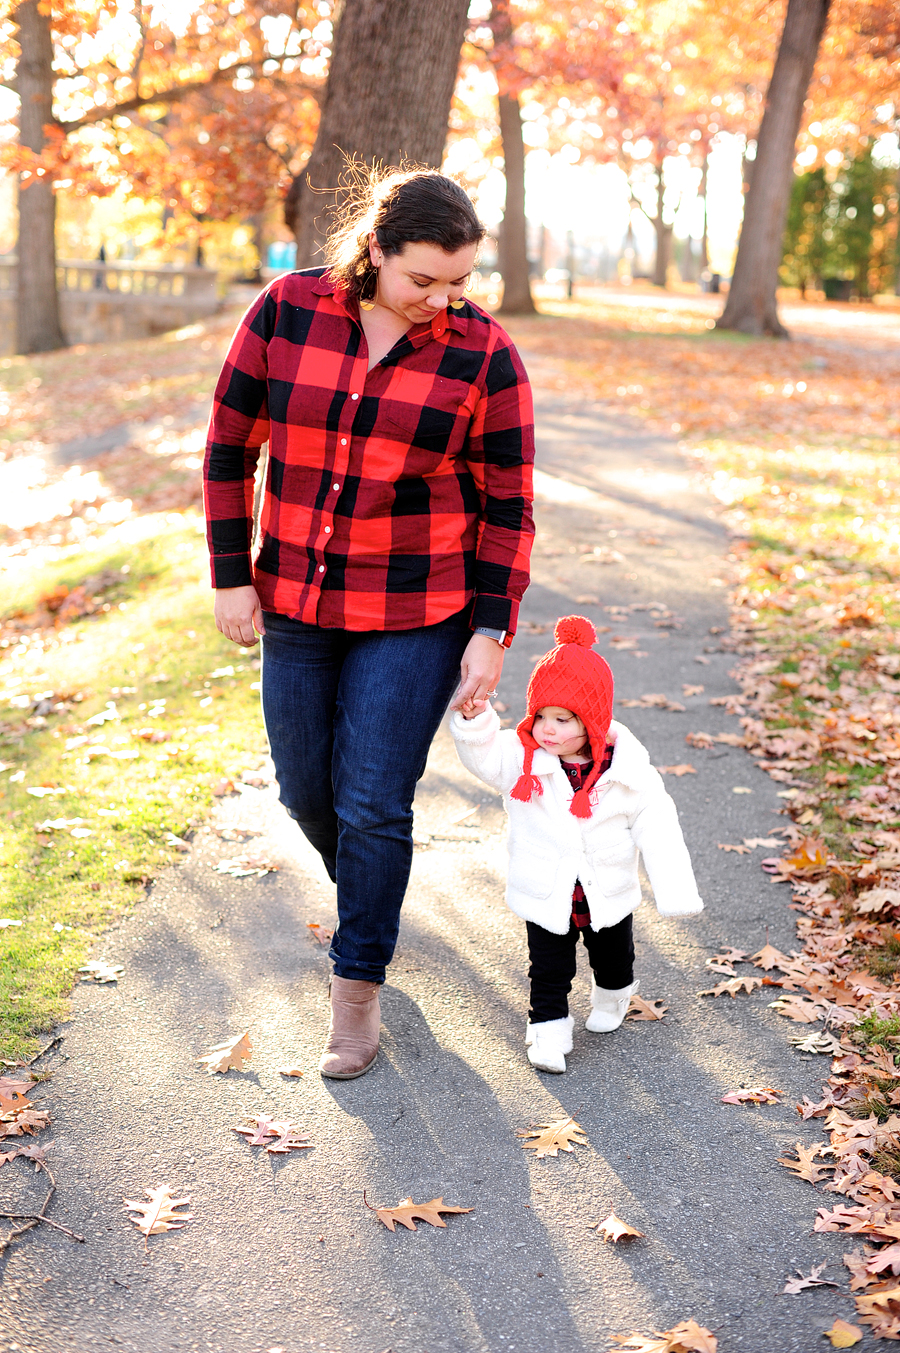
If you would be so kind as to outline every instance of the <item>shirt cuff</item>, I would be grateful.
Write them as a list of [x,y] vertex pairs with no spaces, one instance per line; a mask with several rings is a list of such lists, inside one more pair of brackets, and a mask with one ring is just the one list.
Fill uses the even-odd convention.
[[212,556],[210,560],[211,570],[211,584],[214,589],[226,589],[253,585],[252,567],[249,552],[234,555]]
[[519,602],[513,598],[486,594],[475,594],[470,623],[471,628],[481,627],[506,631],[505,646],[508,647],[516,631],[519,606]]

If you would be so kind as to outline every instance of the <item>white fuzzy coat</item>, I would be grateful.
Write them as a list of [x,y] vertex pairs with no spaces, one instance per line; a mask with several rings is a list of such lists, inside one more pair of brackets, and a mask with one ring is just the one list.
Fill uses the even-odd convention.
[[574,884],[580,879],[590,908],[592,929],[610,927],[635,910],[642,899],[637,865],[640,852],[655,895],[658,911],[665,916],[689,915],[703,910],[674,804],[644,746],[627,728],[613,720],[607,737],[615,744],[612,763],[591,790],[592,815],[583,820],[569,812],[574,790],[557,756],[538,748],[533,757],[533,772],[543,784],[543,793],[526,804],[509,796],[524,767],[524,749],[514,729],[501,730],[497,713],[490,707],[468,722],[456,711],[449,722],[461,761],[475,776],[501,792],[509,819],[507,903],[517,915],[560,935],[569,931]]

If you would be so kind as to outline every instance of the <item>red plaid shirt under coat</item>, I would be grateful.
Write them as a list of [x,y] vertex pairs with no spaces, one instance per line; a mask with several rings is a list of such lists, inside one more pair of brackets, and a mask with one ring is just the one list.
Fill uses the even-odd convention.
[[[530,386],[519,356],[505,332],[488,314],[469,303],[412,327],[371,371],[357,307],[318,269],[284,275],[269,286],[249,309],[236,333],[215,391],[203,479],[214,588],[255,585],[264,608],[322,627],[397,630],[435,624],[474,602],[470,624],[515,632],[518,604],[528,584],[532,521],[533,414]],[[256,553],[251,563],[254,475],[261,447],[268,439],[269,453]]]

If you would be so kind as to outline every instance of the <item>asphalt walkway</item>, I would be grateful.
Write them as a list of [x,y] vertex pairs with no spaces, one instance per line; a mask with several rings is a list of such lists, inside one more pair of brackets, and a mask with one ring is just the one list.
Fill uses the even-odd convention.
[[[723,649],[728,543],[713,509],[674,442],[566,397],[548,368],[530,363],[539,389],[539,541],[520,634],[508,658],[499,697],[518,719],[532,662],[551,645],[554,619],[575,609],[610,629],[600,636],[623,700],[661,692],[687,709],[617,708],[661,766],[689,762],[698,773],[669,778],[708,910],[698,918],[662,921],[648,903],[637,914],[641,993],[670,1007],[663,1023],[629,1022],[611,1037],[586,1034],[589,975],[583,964],[573,997],[576,1043],[565,1077],[535,1074],[523,1054],[527,996],[524,926],[503,907],[503,817],[497,800],[461,769],[446,731],[438,735],[416,805],[418,846],[398,950],[383,997],[383,1049],[375,1070],[357,1082],[323,1082],[314,1071],[327,1020],[327,957],[306,922],[333,923],[333,887],[265,784],[222,803],[216,825],[261,831],[249,847],[279,863],[278,873],[241,880],[214,872],[215,862],[247,848],[204,828],[182,863],[160,879],[136,914],[102,939],[96,955],[125,966],[118,986],[79,986],[43,1102],[52,1110],[59,1195],[52,1216],[87,1236],[84,1246],[40,1227],[0,1260],[0,1351],[32,1353],[119,1347],[145,1353],[203,1349],[229,1353],[604,1353],[617,1333],[665,1328],[690,1317],[716,1331],[721,1353],[808,1353],[837,1315],[852,1319],[849,1303],[828,1289],[781,1296],[789,1272],[828,1260],[826,1276],[842,1281],[841,1237],[810,1234],[815,1207],[826,1201],[775,1162],[794,1141],[817,1138],[792,1107],[828,1073],[825,1060],[797,1056],[764,988],[735,1000],[698,997],[711,980],[704,961],[723,943],[746,949],[794,943],[788,896],[759,870],[760,851],[743,857],[716,848],[779,826],[777,786],[734,747],[698,751],[684,744],[687,731],[737,731],[738,723],[709,698],[734,692],[732,654]],[[125,1218],[121,1202],[163,1182],[190,1199],[191,1224],[148,1244]],[[389,1232],[365,1206],[435,1198],[473,1209],[439,1229]],[[312,1148],[272,1158],[230,1130],[251,1113],[296,1120]],[[516,1130],[573,1114],[590,1142],[565,1158],[534,1160]],[[255,1051],[246,1071],[210,1076],[195,1061],[215,1043],[248,1027]],[[730,1107],[720,1096],[744,1083],[784,1090],[784,1106]],[[589,1228],[612,1208],[646,1238],[614,1247]],[[277,1070],[290,1061],[305,1077],[287,1081]]]

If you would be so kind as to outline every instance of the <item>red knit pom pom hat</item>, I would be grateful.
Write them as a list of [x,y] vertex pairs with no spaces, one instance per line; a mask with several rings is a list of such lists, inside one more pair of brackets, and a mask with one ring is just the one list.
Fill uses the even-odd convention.
[[567,616],[559,620],[555,628],[556,646],[537,663],[527,688],[527,714],[517,727],[517,733],[525,749],[524,770],[511,792],[511,798],[528,803],[534,794],[543,794],[541,780],[532,773],[533,756],[538,747],[531,731],[536,713],[543,707],[556,706],[571,711],[583,722],[587,733],[594,765],[583,787],[574,794],[570,810],[576,817],[587,818],[591,816],[590,792],[599,774],[612,715],[614,686],[612,672],[606,661],[591,649],[597,638],[593,624],[583,616]]

